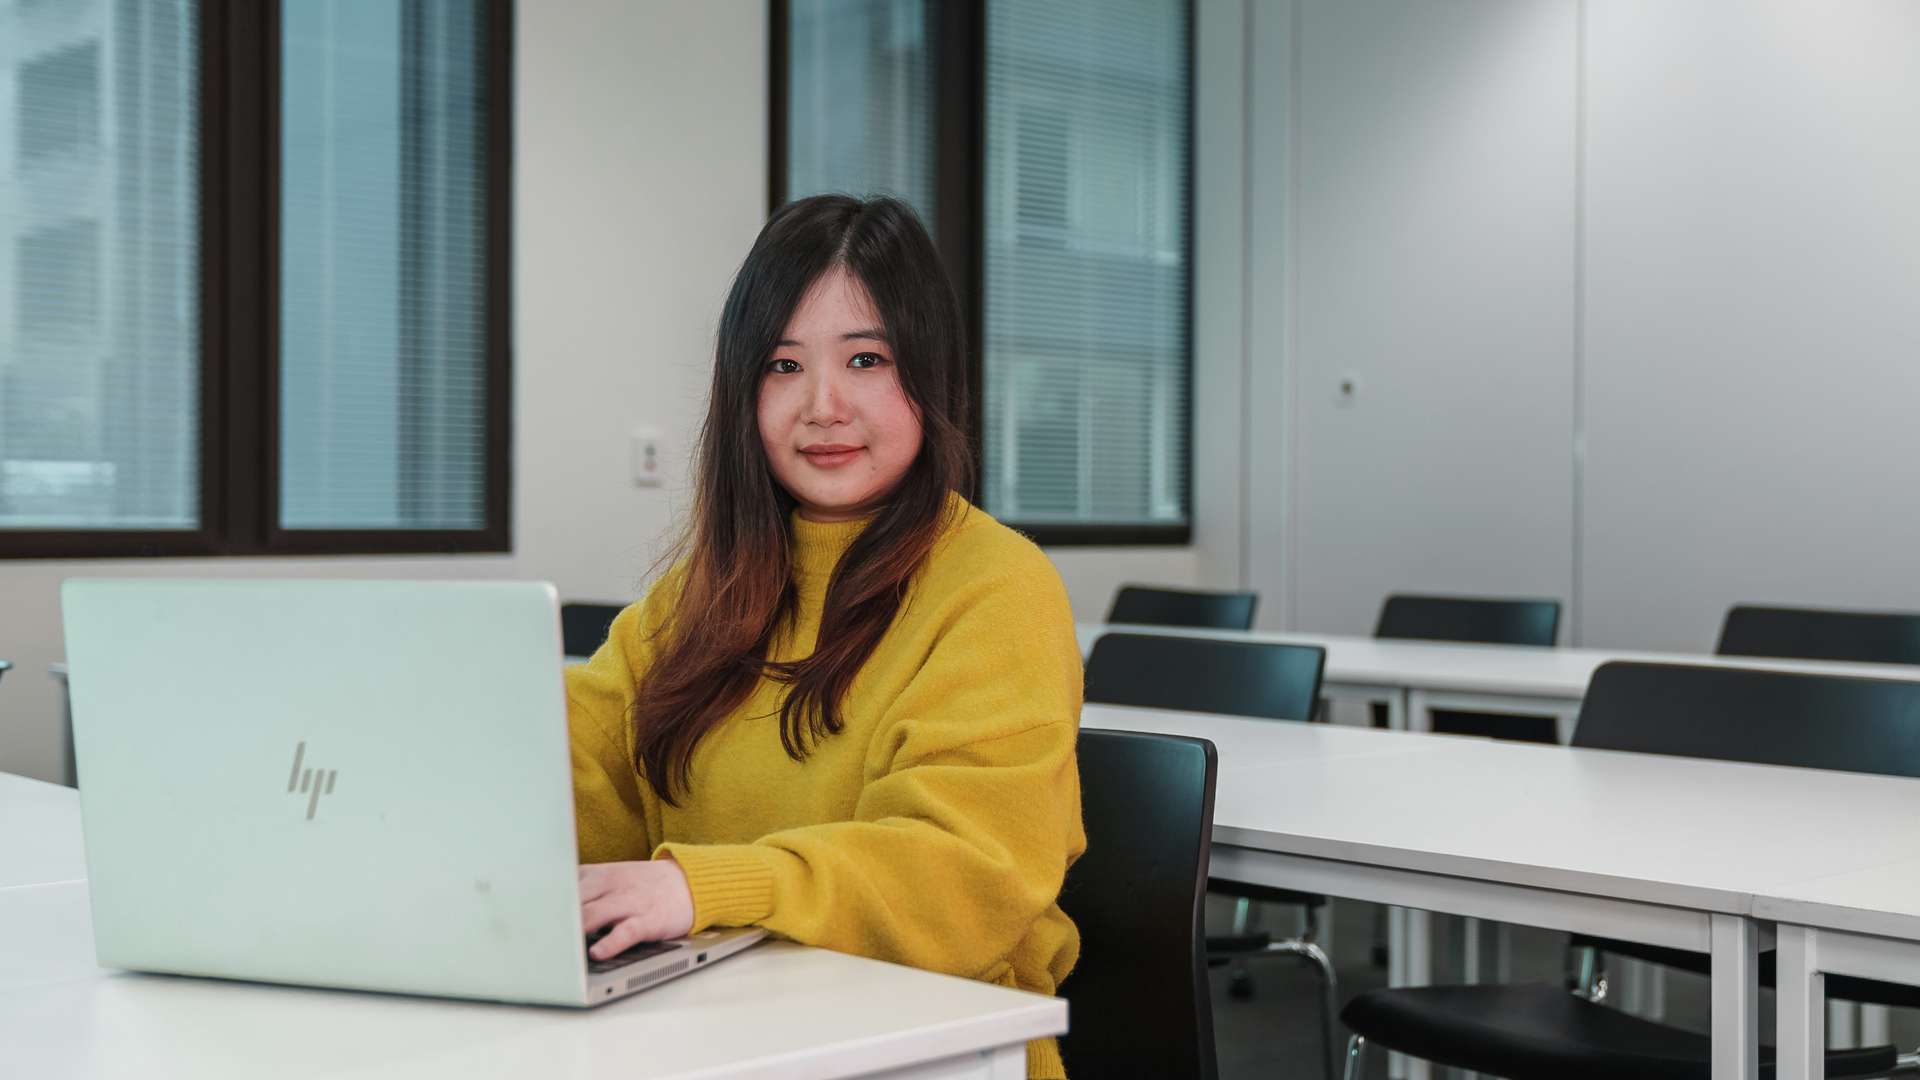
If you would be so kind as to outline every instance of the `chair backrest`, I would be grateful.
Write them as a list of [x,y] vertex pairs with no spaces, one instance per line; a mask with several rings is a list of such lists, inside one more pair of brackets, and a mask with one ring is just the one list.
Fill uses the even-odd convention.
[[1724,621],[1717,649],[1718,654],[1834,661],[1920,664],[1920,614],[1791,608],[1742,604],[1730,609]]
[[1375,637],[1476,643],[1551,647],[1556,643],[1561,606],[1559,601],[1546,599],[1498,599],[1397,594],[1389,596],[1381,608],[1375,631]]
[[1319,695],[1325,655],[1321,647],[1156,634],[1106,633],[1096,639],[1085,670],[1085,699],[1090,702],[1304,721],[1313,717]]
[[1059,904],[1081,933],[1080,958],[1059,990],[1070,1006],[1070,1031],[1061,1043],[1069,1075],[1083,1078],[1141,1076],[1214,1080],[1217,1070],[1204,941],[1204,908],[1217,763],[1211,742],[1177,736],[1090,730],[1080,732],[1078,750],[1087,851],[1067,873]]
[[1258,594],[1253,592],[1210,592],[1127,585],[1119,588],[1107,617],[1108,623],[1175,626],[1241,630],[1252,628]]
[[587,602],[565,602],[560,606],[563,652],[569,656],[591,656],[607,638],[612,621],[623,610],[619,605]]
[[1722,667],[1611,661],[1594,672],[1578,718],[1573,746],[1920,778],[1920,681],[1858,678]]

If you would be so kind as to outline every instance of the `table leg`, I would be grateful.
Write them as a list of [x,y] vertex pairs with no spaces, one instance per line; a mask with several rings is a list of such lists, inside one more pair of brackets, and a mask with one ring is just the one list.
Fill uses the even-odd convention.
[[1513,982],[1511,962],[1512,958],[1512,927],[1508,924],[1503,922],[1496,924],[1495,941],[1495,961],[1496,981],[1503,984]]
[[[1419,971],[1423,978],[1415,982],[1415,969],[1409,964],[1413,917],[1416,913],[1404,908],[1394,907],[1388,909],[1388,982],[1390,987],[1405,987],[1424,984],[1429,981],[1423,968]],[[1412,710],[1409,691],[1400,689],[1387,696],[1388,727],[1392,730],[1409,730]],[[1398,1053],[1388,1053],[1388,1075],[1391,1080],[1408,1080],[1416,1066],[1425,1072],[1425,1063],[1416,1061]]]
[[1862,1036],[1859,1029],[1860,1009],[1857,1003],[1840,1000],[1828,1001],[1825,1010],[1827,1030],[1826,1035],[1826,1046],[1830,1049],[1851,1049],[1862,1045]]
[[1578,709],[1577,705],[1571,710],[1562,709],[1554,714],[1556,740],[1561,745],[1570,745],[1573,739],[1578,715]]
[[1891,1015],[1887,1006],[1866,1004],[1857,1005],[1859,1021],[1859,1046],[1885,1045],[1893,1042],[1891,1030]]
[[[1418,732],[1429,732],[1433,731],[1432,710],[1426,692],[1419,690],[1405,690],[1402,704],[1403,716],[1403,729]],[[1392,726],[1393,713],[1391,702],[1389,708],[1389,726]]]
[[1776,934],[1777,978],[1776,1010],[1777,1080],[1817,1080],[1824,1075],[1825,1023],[1826,1018],[1824,976],[1817,963],[1818,931],[1781,923]]
[[1645,1018],[1646,1013],[1645,974],[1647,965],[1629,957],[1616,957],[1610,965],[1610,976],[1618,1008],[1631,1015]]
[[64,752],[64,760],[62,764],[62,783],[68,787],[77,787],[77,757],[74,744],[74,729],[72,713],[70,684],[66,676],[60,676],[64,724],[62,748]]
[[1467,917],[1462,919],[1463,954],[1462,983],[1469,985],[1477,985],[1482,981],[1482,943],[1481,920],[1475,918]]
[[[1387,911],[1388,927],[1388,983],[1391,988],[1402,988],[1409,985],[1406,962],[1407,954],[1408,909],[1392,906]],[[1406,1057],[1396,1052],[1389,1052],[1387,1061],[1389,1080],[1405,1080],[1408,1061]]]
[[[1406,964],[1409,986],[1423,986],[1432,985],[1432,914],[1425,910],[1407,909]],[[1424,1060],[1408,1058],[1406,1062],[1406,1080],[1429,1080],[1432,1066]]]
[[1711,916],[1711,1080],[1758,1080],[1758,981],[1759,937],[1757,924],[1739,915],[1715,914]]

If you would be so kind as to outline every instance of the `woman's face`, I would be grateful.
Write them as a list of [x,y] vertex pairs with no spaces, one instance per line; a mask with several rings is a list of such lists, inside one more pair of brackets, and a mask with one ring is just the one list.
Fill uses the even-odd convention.
[[919,452],[922,436],[921,421],[900,385],[893,350],[864,286],[842,268],[835,265],[813,284],[792,316],[761,376],[757,411],[760,436],[774,477],[797,500],[802,517],[821,523],[848,520],[875,510],[900,482]]

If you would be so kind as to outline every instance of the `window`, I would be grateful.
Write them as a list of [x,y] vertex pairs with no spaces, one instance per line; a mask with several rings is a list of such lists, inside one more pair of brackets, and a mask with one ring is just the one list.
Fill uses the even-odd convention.
[[200,475],[196,459],[200,430],[198,180],[201,161],[196,136],[198,47],[195,6],[184,2],[120,5],[46,1],[0,9],[0,100],[12,105],[0,111],[0,454],[0,552],[12,530],[192,530],[199,519]]
[[933,72],[926,0],[796,0],[790,5],[786,39],[791,77],[784,118],[787,130],[806,134],[789,142],[784,181],[790,190],[801,192],[860,191],[894,195],[911,204],[926,222],[933,222]]
[[281,0],[39,0],[0,8],[0,104],[0,199],[0,526],[0,556],[507,551],[507,239],[509,6],[500,0]]
[[[940,0],[793,0],[775,4],[774,202],[820,191],[899,194],[914,204],[931,227],[970,314],[979,353],[975,384],[984,506],[1048,543],[1186,542],[1190,538],[1191,236],[1191,3],[1187,0],[988,0],[983,6]],[[929,80],[939,89],[930,102],[900,91]],[[925,157],[917,168],[900,162],[901,146]]]

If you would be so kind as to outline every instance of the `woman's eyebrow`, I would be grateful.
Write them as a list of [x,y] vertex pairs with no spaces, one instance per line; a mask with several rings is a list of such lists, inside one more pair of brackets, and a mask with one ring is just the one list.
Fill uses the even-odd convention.
[[[846,342],[857,340],[870,340],[888,344],[888,339],[883,329],[870,327],[853,330],[841,335],[840,340]],[[804,347],[802,342],[796,339],[782,338],[776,342],[776,348],[799,348]]]

